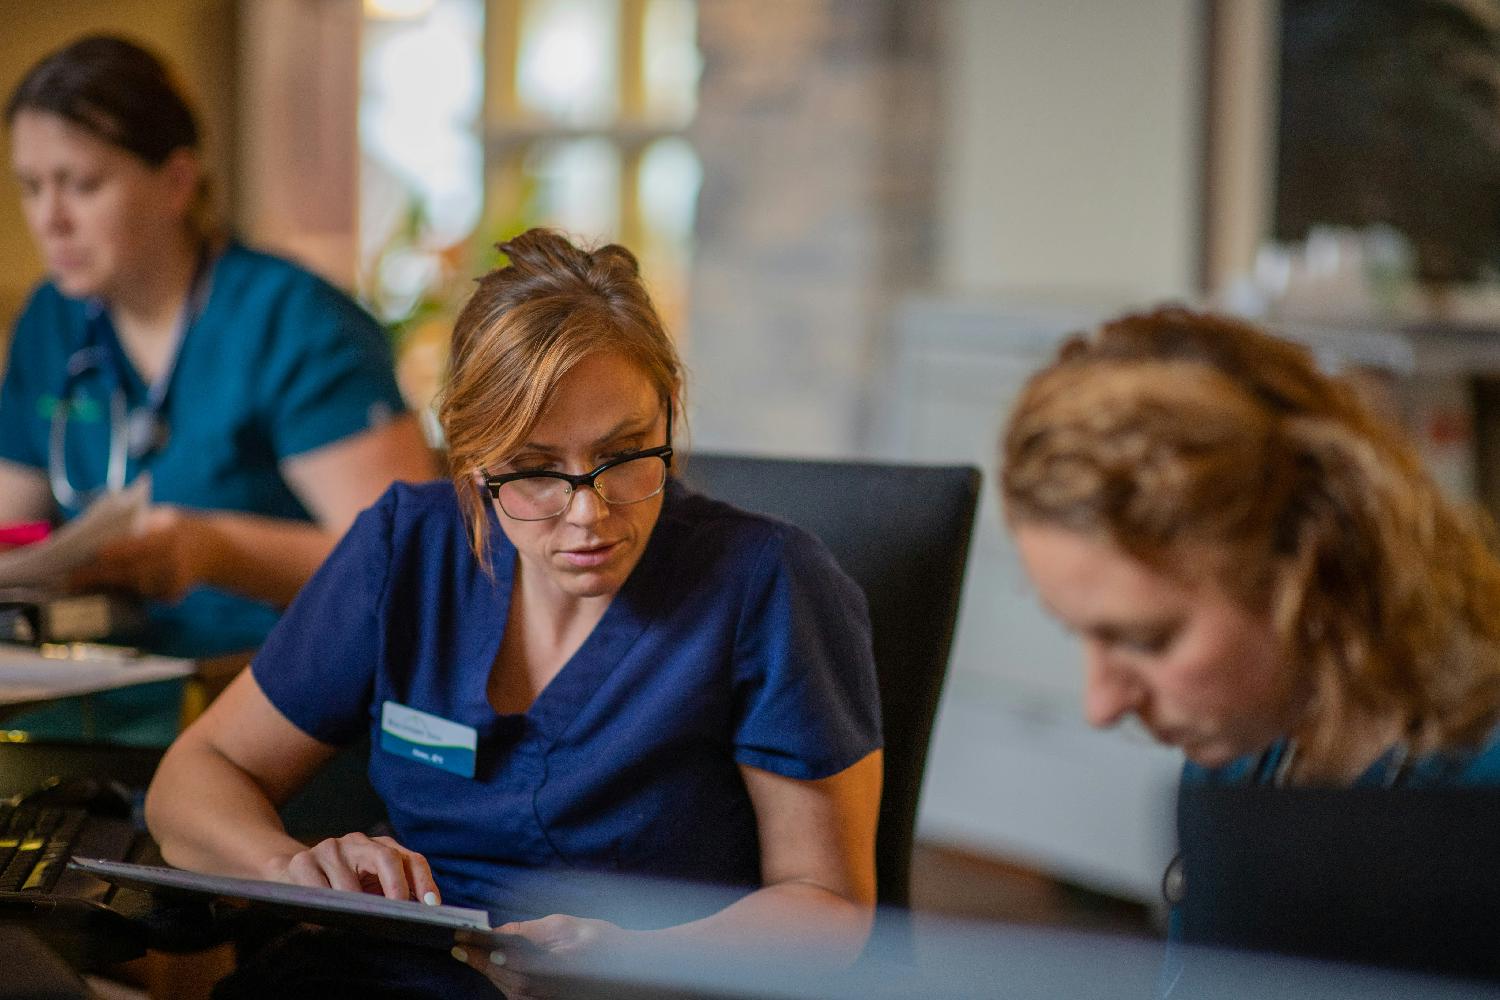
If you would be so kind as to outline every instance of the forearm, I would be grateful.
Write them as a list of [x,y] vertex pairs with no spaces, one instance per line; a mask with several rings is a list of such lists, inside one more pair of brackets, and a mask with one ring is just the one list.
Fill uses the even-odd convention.
[[286,833],[273,803],[251,777],[212,748],[179,744],[169,750],[151,783],[146,802],[146,821],[166,860],[174,865],[194,870],[245,877],[266,878],[293,854],[303,849],[303,845]]
[[236,512],[206,511],[195,514],[202,519],[205,532],[205,549],[199,575],[200,581],[212,586],[283,606],[289,603],[331,551],[337,539],[331,532],[313,524]]
[[674,946],[700,945],[736,950],[763,950],[792,959],[839,968],[853,963],[858,957],[870,933],[874,915],[874,905],[855,902],[811,882],[790,881],[759,889],[720,911],[700,920],[645,934],[659,937],[662,943]]
[[52,516],[52,499],[45,476],[41,471],[0,459],[0,523],[46,520]]

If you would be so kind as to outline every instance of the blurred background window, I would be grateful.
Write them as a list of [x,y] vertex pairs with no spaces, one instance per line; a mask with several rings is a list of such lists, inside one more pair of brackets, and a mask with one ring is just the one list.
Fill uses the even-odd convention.
[[397,322],[411,315],[443,279],[441,253],[472,238],[480,219],[484,196],[482,125],[484,0],[366,0],[360,69],[359,135],[360,147],[359,248],[365,295],[386,322]]
[[[696,112],[699,71],[696,0],[365,0],[361,61],[360,275],[366,302],[399,331],[404,349],[424,353],[420,340],[447,336],[422,327],[450,317],[471,279],[497,262],[492,244],[532,225],[553,225],[586,242],[618,240],[635,250],[669,327],[682,337],[701,164],[686,132]],[[437,370],[422,378],[434,387],[442,362],[433,357]],[[428,392],[407,387],[419,401]]]

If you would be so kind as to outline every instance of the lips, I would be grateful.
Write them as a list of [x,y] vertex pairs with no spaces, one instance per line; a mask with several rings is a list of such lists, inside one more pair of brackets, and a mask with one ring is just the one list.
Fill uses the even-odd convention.
[[609,561],[621,546],[619,541],[589,546],[585,546],[559,552],[561,559],[571,567],[583,569],[597,567]]

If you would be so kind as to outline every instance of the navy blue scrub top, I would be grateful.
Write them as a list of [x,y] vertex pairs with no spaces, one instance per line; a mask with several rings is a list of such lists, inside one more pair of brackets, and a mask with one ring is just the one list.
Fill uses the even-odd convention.
[[[800,530],[691,493],[673,480],[643,557],[587,640],[523,715],[497,715],[485,693],[507,618],[517,554],[491,517],[494,578],[486,576],[473,555],[452,484],[396,485],[359,520],[287,612],[251,666],[268,699],[296,726],[324,743],[345,744],[369,733],[374,745],[369,774],[387,808],[398,842],[427,856],[447,902],[488,909],[496,923],[557,912],[620,919],[586,897],[563,901],[549,891],[549,871],[622,872],[750,887],[759,884],[759,850],[754,813],[737,765],[742,764],[809,781],[838,773],[881,746],[878,697],[865,597],[818,541]],[[388,700],[477,730],[476,774],[472,779],[380,749],[381,708]]]
[[[208,510],[228,510],[302,521],[313,520],[280,473],[283,461],[377,426],[404,409],[394,376],[390,347],[379,325],[343,293],[290,262],[231,243],[210,266],[208,298],[184,339],[162,410],[170,435],[159,453],[127,464],[127,482],[148,468],[152,475],[152,501]],[[116,383],[123,387],[131,410],[145,405],[149,390],[120,348],[108,316],[97,303],[65,297],[49,282],[37,288],[17,324],[0,396],[0,458],[47,472],[52,414],[66,388],[75,405],[67,426],[67,467],[75,490],[92,490],[104,483],[110,439],[110,396]],[[178,604],[151,607],[152,631],[144,645],[164,654],[203,656],[255,648],[278,617],[271,605],[200,586]],[[65,387],[68,361],[93,338],[113,357]],[[81,512],[70,509],[58,512],[65,521]]]

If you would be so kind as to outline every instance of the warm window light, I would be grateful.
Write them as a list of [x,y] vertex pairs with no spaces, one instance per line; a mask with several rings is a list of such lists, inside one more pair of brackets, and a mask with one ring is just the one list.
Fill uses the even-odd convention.
[[567,232],[617,238],[621,227],[619,190],[621,166],[618,148],[602,136],[540,143],[532,148],[524,166],[525,173],[536,186],[536,208],[540,216]]
[[482,9],[475,5],[447,2],[420,26],[406,26],[386,36],[371,34],[364,61],[365,90],[361,119],[361,137],[364,148],[423,202],[435,244],[444,245],[464,238],[478,222],[482,199],[482,149],[475,131],[482,99],[482,68],[477,40],[482,29]]
[[434,6],[436,0],[364,0],[364,12],[366,17],[374,19],[389,20],[415,19],[426,15]]
[[361,270],[370,283],[366,290],[384,319],[402,316],[441,279],[437,251],[466,240],[479,222],[483,204],[483,147],[479,132],[483,90],[482,41],[484,29],[484,0],[439,0],[420,19],[367,21],[362,45],[360,123],[361,164],[360,233]]
[[614,41],[618,34],[620,9],[619,0],[551,0],[545,4],[532,0],[524,6],[517,72],[517,95],[523,108],[559,122],[575,125],[591,125],[609,121],[618,111],[618,48]]

